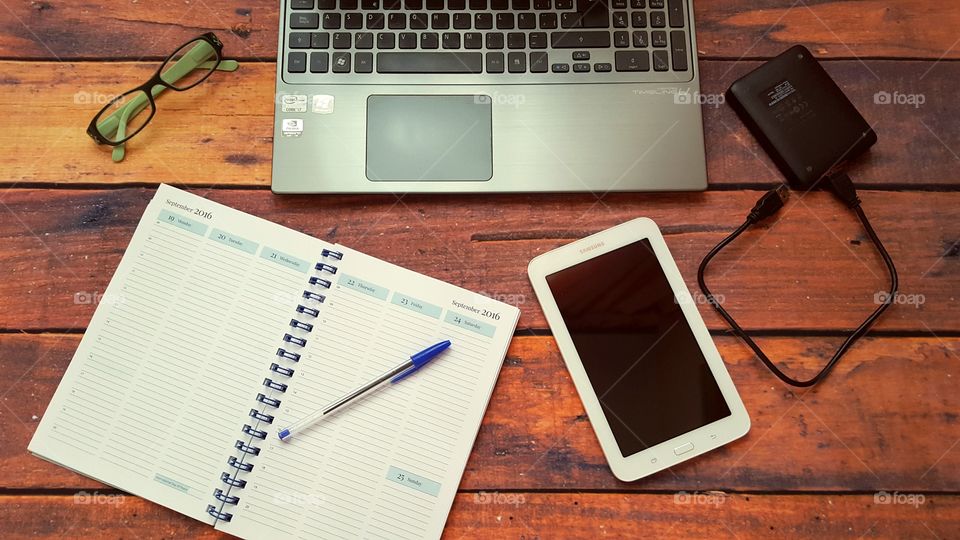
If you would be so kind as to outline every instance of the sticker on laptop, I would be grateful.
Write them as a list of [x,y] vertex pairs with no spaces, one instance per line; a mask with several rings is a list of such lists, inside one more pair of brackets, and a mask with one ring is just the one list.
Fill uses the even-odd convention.
[[286,94],[281,96],[281,111],[284,112],[303,113],[307,112],[307,95]]
[[335,100],[333,95],[312,95],[312,112],[319,114],[330,114],[334,112],[334,108]]
[[303,129],[303,119],[283,119],[281,125],[281,131],[283,136],[288,137],[298,137],[302,135]]

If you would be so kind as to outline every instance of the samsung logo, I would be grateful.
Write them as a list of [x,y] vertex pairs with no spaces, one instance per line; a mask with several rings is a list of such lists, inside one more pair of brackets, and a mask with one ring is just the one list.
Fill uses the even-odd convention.
[[603,246],[605,242],[597,242],[599,243],[592,244],[586,247],[580,249],[578,252],[582,254],[593,250]]

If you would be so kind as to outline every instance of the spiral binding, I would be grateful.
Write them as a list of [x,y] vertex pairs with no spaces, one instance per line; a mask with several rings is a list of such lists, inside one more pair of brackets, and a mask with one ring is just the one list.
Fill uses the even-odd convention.
[[[250,409],[249,416],[253,421],[244,425],[242,430],[247,440],[238,439],[234,446],[240,455],[229,457],[227,464],[233,470],[222,472],[220,479],[226,485],[226,489],[215,488],[213,496],[220,503],[219,507],[211,504],[207,506],[206,512],[216,519],[229,522],[234,515],[224,510],[226,505],[238,505],[241,496],[231,494],[232,489],[242,490],[248,482],[238,476],[251,472],[255,465],[248,460],[260,454],[260,447],[254,445],[255,440],[265,440],[268,434],[266,430],[260,429],[260,424],[272,424],[275,416],[265,412],[268,408],[275,409],[280,407],[281,399],[272,396],[274,392],[282,394],[286,392],[288,385],[273,379],[273,374],[263,380],[265,391],[257,394],[256,399],[259,408]],[[284,345],[277,349],[276,355],[279,361],[271,363],[269,368],[271,372],[282,378],[290,378],[295,374],[295,368],[280,364],[285,361],[296,363],[301,359],[301,353],[296,351],[306,347],[308,340],[302,337],[288,332],[282,338]],[[300,314],[316,319],[321,314],[318,308],[302,303],[296,307],[297,318],[291,318],[289,325],[292,332],[300,332],[311,333],[316,323],[301,320]],[[301,297],[309,302],[320,304],[324,303],[326,296],[307,288]],[[333,281],[317,276],[311,276],[308,281],[309,286],[330,289]],[[318,262],[315,266],[316,271],[333,275],[337,273],[338,267],[325,262]],[[321,253],[321,258],[337,260],[342,260],[343,253],[325,248]],[[296,350],[287,350],[291,346]]]

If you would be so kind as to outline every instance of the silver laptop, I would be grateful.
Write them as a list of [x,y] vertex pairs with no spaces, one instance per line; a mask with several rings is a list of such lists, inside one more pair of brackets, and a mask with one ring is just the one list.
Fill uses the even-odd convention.
[[283,0],[278,61],[272,188],[275,193],[480,192],[701,190],[707,188],[692,0]]

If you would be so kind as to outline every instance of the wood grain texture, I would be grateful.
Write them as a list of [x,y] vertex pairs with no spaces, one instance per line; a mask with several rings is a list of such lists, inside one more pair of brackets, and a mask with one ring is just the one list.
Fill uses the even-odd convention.
[[[266,191],[194,189],[199,195],[332,242],[339,243],[521,307],[520,329],[548,328],[527,278],[526,267],[531,257],[638,216],[649,216],[659,223],[691,291],[702,301],[694,276],[702,255],[738,225],[760,194],[755,191],[726,191],[691,194],[612,194],[599,203],[592,195],[442,196],[377,196],[277,197]],[[889,287],[882,264],[854,217],[824,192],[794,198],[778,223],[766,224],[742,237],[713,262],[707,280],[742,325],[751,329],[833,331],[856,327],[875,307],[876,295]],[[106,190],[9,190],[0,196],[7,218],[0,221],[0,266],[12,270],[17,279],[0,281],[0,330],[83,329],[94,311],[93,297],[105,289],[154,190],[143,188]],[[899,266],[902,301],[880,319],[877,329],[927,333],[960,331],[960,255],[960,193],[895,193],[862,191],[866,212]],[[727,326],[704,304],[700,309],[711,328],[722,331]]]
[[[474,490],[614,490],[850,491],[867,492],[882,490],[960,492],[960,448],[954,444],[960,437],[960,395],[955,390],[960,371],[960,338],[869,338],[854,348],[825,383],[810,391],[796,391],[781,384],[734,338],[717,338],[719,347],[752,419],[752,431],[742,440],[636,483],[617,482],[609,471],[577,395],[552,338],[519,336],[513,340],[460,488]],[[0,489],[36,489],[40,488],[103,489],[98,483],[27,454],[26,447],[79,341],[78,335],[0,335],[0,371],[9,377],[0,388],[3,406],[0,427],[6,441],[0,448]],[[810,376],[837,340],[821,338],[767,338],[762,341],[768,352],[792,373]]]
[[[713,493],[676,494],[612,494],[572,493],[554,494],[520,493],[460,493],[455,499],[443,538],[451,540],[482,538],[533,540],[552,538],[690,538],[753,539],[812,537],[853,537],[900,540],[907,538],[955,538],[960,531],[960,497],[953,495],[919,495],[920,504],[877,504],[873,494],[849,495],[807,495],[795,496]],[[85,537],[156,539],[165,538],[233,538],[216,532],[211,527],[141,499],[112,493],[60,495],[0,497],[0,525],[7,539]]]
[[[278,2],[269,0],[183,2],[168,0],[115,4],[58,0],[21,0],[8,3],[7,14],[0,24],[0,57],[39,58],[43,59],[164,57],[184,41],[206,31],[215,31],[224,42],[228,54],[246,58],[275,59],[278,28]],[[955,30],[960,24],[960,10],[956,3],[919,0],[883,0],[802,2],[727,0],[696,0],[694,4],[700,54],[711,58],[771,57],[797,42],[805,43],[820,56],[849,58],[862,57],[959,58]]]
[[[158,113],[148,128],[128,144],[128,156],[121,165],[111,162],[107,148],[97,146],[84,134],[87,124],[115,92],[122,92],[149,78],[157,62],[136,63],[52,63],[0,62],[0,111],[13,113],[26,105],[31,108],[30,122],[9,122],[0,133],[0,142],[6,150],[0,157],[0,183],[171,183],[201,185],[219,184],[269,186],[271,173],[275,63],[244,63],[236,73],[216,73],[210,81],[183,94],[169,93],[158,100]],[[942,90],[960,79],[959,62],[827,61],[826,68],[880,135],[879,141],[853,172],[861,186],[955,186],[958,180],[957,165],[960,160],[960,102]],[[712,186],[772,183],[782,181],[779,173],[727,104],[703,106],[709,180]],[[733,81],[757,66],[757,62],[702,61],[702,92],[712,105]],[[904,103],[876,103],[875,95]],[[924,100],[919,106],[904,104],[911,95],[914,102]]]

